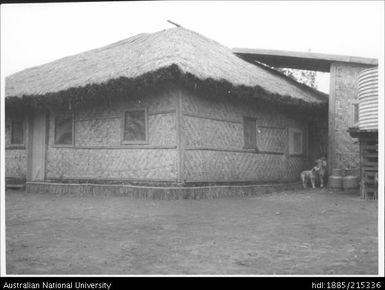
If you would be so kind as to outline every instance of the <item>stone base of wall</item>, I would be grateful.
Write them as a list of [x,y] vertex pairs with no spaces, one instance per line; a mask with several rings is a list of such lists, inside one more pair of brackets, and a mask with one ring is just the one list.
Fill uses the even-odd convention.
[[139,186],[129,185],[107,184],[93,184],[59,183],[37,182],[27,182],[26,187],[26,191],[32,193],[44,193],[56,195],[66,194],[70,194],[78,196],[125,196],[130,198],[153,199],[169,200],[180,199],[211,199],[227,197],[251,197],[274,192],[300,189],[302,185],[298,182],[294,183],[266,184],[240,185],[229,185],[185,187],[161,187]]

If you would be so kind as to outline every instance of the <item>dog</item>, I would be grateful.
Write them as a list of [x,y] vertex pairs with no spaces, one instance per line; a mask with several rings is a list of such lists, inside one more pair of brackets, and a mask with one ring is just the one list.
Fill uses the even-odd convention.
[[316,166],[318,169],[317,173],[317,177],[316,177],[319,182],[321,188],[323,188],[325,183],[325,178],[327,175],[327,164],[326,157],[322,157],[322,158],[316,160]]
[[316,176],[319,170],[320,169],[316,166],[310,170],[302,171],[300,175],[301,180],[302,182],[303,188],[307,188],[307,185],[310,180],[313,189],[315,186]]

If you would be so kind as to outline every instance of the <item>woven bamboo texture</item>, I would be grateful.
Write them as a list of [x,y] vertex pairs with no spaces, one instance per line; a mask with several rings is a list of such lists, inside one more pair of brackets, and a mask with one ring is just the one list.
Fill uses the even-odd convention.
[[[121,146],[122,136],[122,119],[121,121],[122,115],[116,118],[92,119],[94,120],[75,121],[75,146]],[[160,114],[148,116],[148,144],[155,146],[176,146],[176,113],[170,113],[168,114]],[[53,118],[51,124],[52,129],[51,131],[53,134]]]
[[278,106],[257,100],[251,99],[243,100],[235,99],[231,96],[216,96],[206,95],[197,91],[183,90],[183,109],[184,113],[195,116],[204,116],[225,121],[236,122],[243,123],[243,117],[255,118],[258,126],[275,127],[301,127],[304,125],[299,116],[289,110],[282,108]]
[[94,119],[115,116],[119,116],[125,109],[142,108],[147,108],[148,114],[155,114],[157,113],[176,109],[176,105],[177,91],[173,88],[166,89],[159,89],[150,91],[144,95],[133,95],[127,92],[117,95],[111,95],[103,101],[87,103],[76,108],[76,113],[77,119]]
[[177,154],[175,149],[162,150],[158,149],[128,149],[122,150],[100,149],[88,149],[76,150],[69,148],[49,148],[47,152],[47,160],[46,171],[48,179],[69,179],[74,178],[95,179],[107,179],[111,178],[118,179],[176,179],[176,158]]
[[198,151],[187,151],[185,160],[186,179],[189,181],[199,180],[206,181],[224,181],[228,180],[235,181],[249,180],[262,181],[281,181],[285,179],[286,172],[285,167],[285,157],[282,155],[276,155],[260,154],[237,152],[230,152],[208,151],[196,150]]
[[[12,119],[7,116],[5,119],[5,127],[4,134],[5,148],[6,146],[5,153],[5,177],[20,178],[25,179],[26,175],[27,161],[27,153],[25,149],[7,149],[7,146],[11,146],[11,123]],[[9,116],[11,117],[16,117],[18,116]]]
[[[287,127],[305,129],[306,123],[289,111],[284,111],[274,106],[253,100],[245,101],[234,100],[229,97],[222,97],[222,101],[189,91],[183,91],[183,107],[188,116],[184,116],[184,126],[186,147],[190,149],[185,152],[184,165],[186,181],[240,181],[244,180],[267,181],[298,180],[300,172],[306,168],[306,156],[287,158],[284,154],[287,150],[288,142]],[[278,155],[272,154],[264,154],[253,152],[236,152],[244,150],[243,121],[244,116],[256,118],[257,142],[258,148],[262,151],[282,153]]]
[[184,116],[184,130],[186,141],[186,147],[206,147],[210,146],[219,147],[237,147],[241,148],[243,145],[243,129],[242,124],[238,123],[227,122],[215,120],[205,119],[196,117]]
[[[135,108],[146,108],[148,115],[148,145],[153,146],[176,146],[176,106],[175,102],[176,94],[175,90],[160,90],[157,98],[154,92],[146,96],[137,97],[113,98],[110,102],[94,103],[90,103],[73,108],[75,111],[75,122],[74,126],[75,138],[75,146],[120,146],[122,139],[122,120],[124,110]],[[52,107],[50,111],[49,145],[53,146],[54,126],[54,119],[56,114],[71,113],[71,111],[58,111],[58,107]]]
[[5,150],[5,177],[19,178],[24,179],[26,178],[27,160],[27,154],[25,149],[21,150],[17,150],[11,149],[13,150]]
[[283,153],[286,151],[287,145],[287,132],[285,128],[263,127],[258,127],[257,130],[257,146],[259,150],[266,151],[279,152]]

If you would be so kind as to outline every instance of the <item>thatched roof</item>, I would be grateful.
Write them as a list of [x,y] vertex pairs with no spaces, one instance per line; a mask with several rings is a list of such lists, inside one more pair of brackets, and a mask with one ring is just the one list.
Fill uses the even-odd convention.
[[21,71],[6,78],[5,97],[39,96],[60,92],[89,85],[102,84],[115,79],[127,78],[132,80],[147,74],[163,70],[169,67],[177,67],[182,74],[192,76],[201,81],[215,81],[228,83],[235,87],[257,89],[258,92],[264,92],[278,100],[280,96],[295,101],[311,104],[327,104],[327,95],[291,80],[282,74],[273,72],[269,69],[251,64],[238,57],[228,48],[193,31],[180,27],[149,34],[140,34],[107,46],[63,58],[46,64]]

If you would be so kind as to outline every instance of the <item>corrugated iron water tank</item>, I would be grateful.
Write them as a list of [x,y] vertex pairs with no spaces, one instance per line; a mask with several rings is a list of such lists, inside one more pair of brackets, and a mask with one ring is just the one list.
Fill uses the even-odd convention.
[[360,72],[358,76],[358,88],[359,110],[359,128],[363,130],[369,130],[378,129],[378,67],[367,69]]

